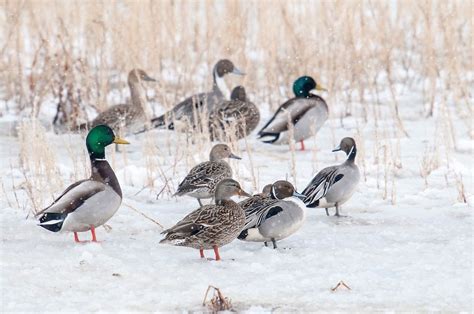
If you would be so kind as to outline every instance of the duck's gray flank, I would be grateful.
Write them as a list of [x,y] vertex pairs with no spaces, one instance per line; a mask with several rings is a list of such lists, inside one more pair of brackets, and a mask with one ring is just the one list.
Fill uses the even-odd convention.
[[353,138],[346,137],[342,139],[340,145],[332,152],[344,151],[348,156],[346,161],[340,165],[327,167],[321,170],[312,180],[302,193],[305,195],[304,202],[308,207],[320,207],[326,209],[326,214],[329,215],[328,208],[332,207],[336,207],[336,216],[340,216],[339,210],[341,205],[349,199],[355,191],[360,179],[360,173],[355,161],[357,150],[356,144]]
[[266,243],[271,241],[274,248],[277,248],[277,241],[285,238],[296,232],[303,224],[305,220],[305,204],[299,199],[302,195],[296,192],[292,184],[286,181],[278,181],[273,184],[269,194],[262,193],[254,196],[240,203],[246,214],[246,223],[238,238],[245,241],[264,242],[266,246]]

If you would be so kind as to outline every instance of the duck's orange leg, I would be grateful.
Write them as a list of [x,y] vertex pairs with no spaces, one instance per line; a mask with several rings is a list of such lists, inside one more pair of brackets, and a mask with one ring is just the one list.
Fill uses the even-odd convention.
[[200,251],[200,256],[201,258],[205,258],[204,251],[202,248],[198,251]]
[[213,247],[215,255],[215,260],[218,261],[221,259],[219,253],[218,247],[215,245]]
[[74,241],[77,243],[81,243],[80,239],[79,241],[78,233],[76,232],[74,232]]
[[92,242],[98,242],[96,238],[95,229],[95,227],[91,225],[91,229],[90,229],[92,236]]
[[305,147],[304,142],[303,140],[300,141],[301,147],[301,151],[305,151]]

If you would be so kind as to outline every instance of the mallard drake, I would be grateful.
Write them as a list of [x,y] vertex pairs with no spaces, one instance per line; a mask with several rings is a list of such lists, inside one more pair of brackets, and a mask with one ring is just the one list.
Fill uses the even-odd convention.
[[325,91],[326,89],[317,84],[315,80],[308,76],[304,76],[297,79],[293,85],[294,98],[290,99],[280,106],[273,116],[258,133],[260,139],[265,143],[278,144],[287,144],[289,141],[289,131],[290,127],[289,122],[293,124],[293,137],[296,142],[301,142],[301,149],[304,150],[304,140],[316,134],[328,118],[328,106],[322,97],[310,93],[311,90]]
[[244,210],[246,215],[246,223],[238,238],[243,241],[262,242],[267,246],[267,242],[272,241],[274,250],[277,247],[276,241],[286,238],[294,233],[301,228],[305,220],[305,213],[306,209],[305,205],[301,199],[303,195],[298,193],[290,182],[282,180],[276,182],[271,186],[269,194],[264,193],[253,196],[239,203]]
[[214,110],[209,115],[209,131],[211,135],[211,140],[225,140],[225,133],[235,129],[235,135],[236,139],[240,139],[251,133],[257,126],[260,120],[260,114],[258,108],[251,102],[246,99],[246,94],[244,86],[237,86],[232,92],[230,101],[224,101]]
[[238,182],[232,179],[224,179],[218,183],[215,192],[215,204],[202,206],[185,217],[174,226],[162,232],[162,234],[166,234],[165,238],[159,243],[166,243],[178,246],[184,246],[199,249],[201,258],[204,258],[204,250],[213,249],[215,253],[215,259],[220,260],[218,248],[223,246],[234,240],[239,234],[245,224],[245,214],[242,208],[236,203],[229,198],[235,195],[246,196],[251,196],[242,189]]
[[92,122],[79,125],[79,129],[83,130],[100,125],[107,125],[118,132],[125,131],[128,133],[132,133],[143,128],[144,124],[148,122],[152,115],[151,110],[145,102],[144,96],[142,96],[143,90],[141,85],[141,81],[150,81],[155,82],[156,80],[152,78],[144,71],[140,69],[134,69],[129,72],[128,79],[128,84],[130,89],[131,99],[131,103],[115,105],[100,113]]
[[152,119],[151,122],[152,127],[157,128],[162,128],[166,126],[170,129],[175,129],[175,122],[187,123],[194,128],[197,124],[195,120],[203,112],[209,113],[219,104],[224,100],[229,97],[229,91],[223,77],[228,74],[245,75],[245,73],[241,72],[230,60],[224,59],[217,62],[213,69],[213,88],[211,92],[197,94],[185,99],[171,110],[159,117]]
[[113,170],[105,158],[105,147],[113,143],[118,144],[130,144],[121,138],[116,137],[111,128],[105,125],[100,125],[93,128],[88,134],[86,140],[86,144],[89,154],[91,162],[91,178],[76,182],[71,185],[49,206],[36,215],[39,216],[39,225],[44,228],[53,232],[64,231],[74,232],[74,241],[80,242],[77,232],[91,231],[93,243],[97,241],[95,232],[95,228],[102,225],[110,219],[117,212],[122,200],[122,193],[120,185]]
[[222,159],[226,158],[241,159],[241,158],[233,154],[229,146],[225,144],[217,144],[212,149],[210,153],[210,160],[199,164],[192,168],[183,181],[179,184],[177,192],[172,196],[181,196],[186,195],[197,198],[200,206],[202,206],[201,199],[213,198],[216,186],[223,178],[232,178],[232,170],[229,164]]
[[317,207],[326,209],[326,214],[329,215],[328,208],[332,207],[336,207],[336,216],[340,216],[339,207],[351,197],[355,191],[360,178],[359,168],[355,163],[355,159],[357,151],[355,139],[348,137],[342,139],[339,146],[333,150],[333,152],[344,151],[348,157],[346,161],[339,165],[327,167],[321,170],[312,180],[302,193],[305,195],[304,202],[306,206],[312,208]]

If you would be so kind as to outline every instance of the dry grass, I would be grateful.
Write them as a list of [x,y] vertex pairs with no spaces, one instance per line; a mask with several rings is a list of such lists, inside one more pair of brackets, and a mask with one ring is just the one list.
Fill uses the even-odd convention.
[[[220,289],[216,287],[210,285],[207,289],[204,298],[202,305],[207,306],[209,310],[213,313],[215,313],[223,311],[231,311],[233,310],[231,300],[223,295]],[[211,297],[209,301],[207,301],[207,299],[208,295],[211,290],[213,291],[213,295]]]
[[[294,78],[304,73],[312,75],[330,89],[332,102],[340,101],[346,105],[341,115],[368,112],[365,95],[378,94],[377,85],[387,83],[393,93],[390,104],[394,118],[403,130],[398,110],[396,84],[403,83],[409,88],[423,79],[427,107],[420,109],[431,115],[435,110],[438,90],[449,89],[451,97],[458,99],[457,109],[467,119],[473,110],[468,101],[471,82],[461,73],[471,65],[471,3],[467,1],[350,1],[328,2],[309,0],[292,3],[285,1],[156,1],[90,2],[52,1],[2,1],[0,37],[5,39],[0,47],[1,80],[5,87],[5,98],[17,100],[19,110],[29,110],[35,117],[49,99],[68,116],[58,116],[58,123],[75,123],[76,119],[86,119],[85,107],[103,110],[107,105],[107,92],[126,81],[117,79],[117,73],[124,77],[132,67],[141,67],[161,79],[167,72],[175,75],[175,79],[162,79],[156,87],[156,100],[168,108],[196,88],[197,75],[209,73],[202,65],[210,67],[221,57],[228,57],[248,73],[243,82],[249,88],[256,103],[270,103],[274,108],[282,97],[290,94],[290,89],[278,91],[278,86],[290,86]],[[407,69],[404,73],[396,73],[398,68]]]

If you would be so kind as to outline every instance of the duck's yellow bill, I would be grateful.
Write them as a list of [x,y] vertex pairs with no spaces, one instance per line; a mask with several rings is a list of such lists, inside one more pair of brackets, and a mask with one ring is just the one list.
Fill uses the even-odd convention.
[[319,85],[317,85],[315,89],[321,91],[329,91],[327,89]]
[[116,137],[113,142],[113,143],[118,144],[130,144],[129,142],[123,139]]

